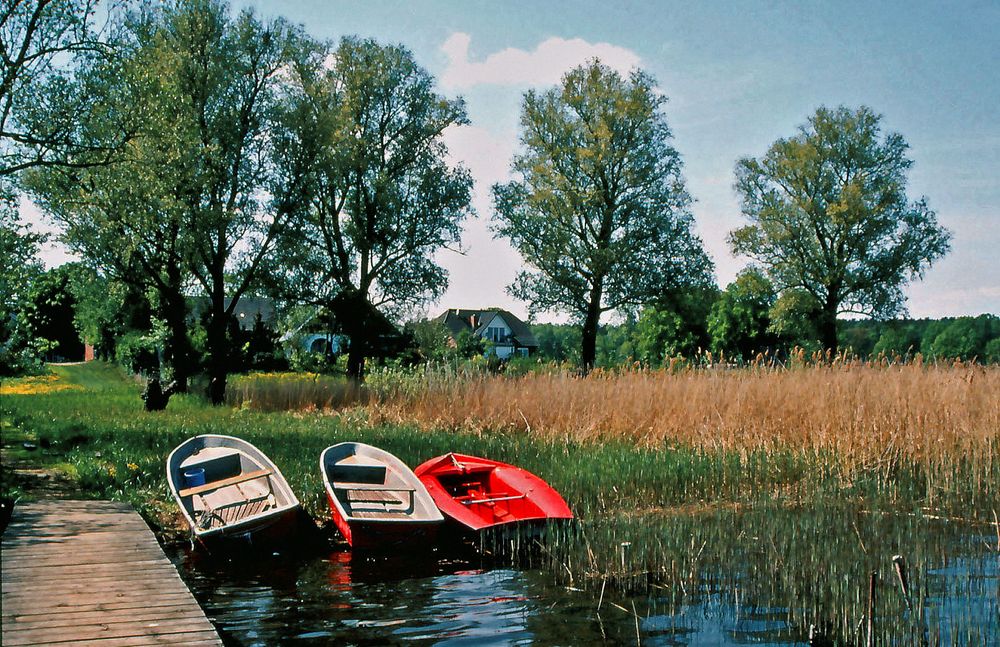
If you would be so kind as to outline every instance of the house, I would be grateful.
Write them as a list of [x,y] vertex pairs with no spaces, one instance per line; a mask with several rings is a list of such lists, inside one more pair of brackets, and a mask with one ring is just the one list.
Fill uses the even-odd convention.
[[[258,297],[244,296],[237,303],[233,311],[233,316],[243,330],[249,330],[253,328],[258,317],[264,326],[270,329],[274,328],[277,322],[276,314],[273,302],[269,299]],[[189,313],[189,321],[198,321],[211,309],[211,301],[206,297],[188,297]],[[232,300],[227,296],[224,301],[224,307],[229,308]]]
[[530,327],[510,312],[497,308],[487,309],[449,309],[434,319],[447,328],[454,341],[462,331],[467,331],[492,343],[492,351],[499,359],[506,359],[512,356],[526,356],[538,350],[538,343],[531,332]]

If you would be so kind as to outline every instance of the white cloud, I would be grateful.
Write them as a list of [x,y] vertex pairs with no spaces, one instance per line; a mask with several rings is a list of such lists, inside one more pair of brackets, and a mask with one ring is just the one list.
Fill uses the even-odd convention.
[[462,163],[470,170],[479,188],[489,189],[492,184],[509,178],[509,166],[515,150],[517,135],[513,132],[494,133],[482,127],[467,125],[447,127],[443,134],[443,141],[448,149],[451,164]]
[[489,55],[482,62],[470,61],[468,52],[471,38],[468,34],[456,32],[447,39],[441,48],[450,61],[441,78],[442,86],[451,89],[465,88],[481,84],[522,86],[529,85],[549,85],[557,83],[567,71],[594,58],[599,58],[603,63],[620,72],[626,73],[638,65],[641,59],[634,51],[607,43],[590,43],[580,38],[568,39],[552,37],[542,42],[531,52],[515,48],[508,48]]

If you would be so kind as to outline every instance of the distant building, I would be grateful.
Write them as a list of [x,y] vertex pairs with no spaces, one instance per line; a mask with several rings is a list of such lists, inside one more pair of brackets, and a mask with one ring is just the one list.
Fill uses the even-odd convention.
[[[232,315],[239,323],[241,328],[248,330],[254,327],[256,319],[260,316],[263,326],[273,330],[276,325],[276,315],[273,303],[270,299],[244,296],[237,303]],[[190,319],[197,321],[211,308],[211,301],[206,297],[189,297],[188,302],[190,309]],[[224,301],[224,307],[228,309],[232,300],[227,296]]]
[[527,324],[508,311],[497,308],[487,309],[449,309],[434,319],[446,327],[454,340],[464,330],[492,343],[493,352],[501,359],[506,359],[512,356],[520,356],[525,357],[538,350],[538,344]]

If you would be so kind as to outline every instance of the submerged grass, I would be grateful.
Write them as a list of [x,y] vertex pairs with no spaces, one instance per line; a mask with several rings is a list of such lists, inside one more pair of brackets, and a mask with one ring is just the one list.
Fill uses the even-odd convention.
[[[750,577],[736,588],[770,587],[800,623],[831,622],[839,635],[850,636],[848,622],[863,615],[863,589],[868,568],[892,552],[909,552],[922,578],[937,548],[905,545],[927,517],[959,517],[961,528],[979,528],[991,535],[999,477],[1000,369],[976,367],[830,367],[782,371],[728,371],[628,372],[579,378],[559,372],[515,378],[434,375],[378,376],[366,397],[343,389],[337,380],[314,376],[260,375],[234,379],[234,406],[212,408],[196,395],[175,396],[166,412],[143,413],[136,386],[111,365],[56,366],[44,389],[29,390],[28,382],[6,382],[0,400],[6,456],[25,438],[39,447],[32,460],[72,475],[81,496],[128,500],[161,528],[177,523],[177,510],[166,488],[164,465],[167,454],[185,438],[205,432],[243,437],[268,454],[282,470],[307,512],[321,521],[329,518],[317,463],[321,450],[339,441],[356,440],[380,446],[412,466],[447,450],[482,455],[519,465],[542,476],[566,497],[580,522],[550,529],[541,549],[528,554],[560,582],[597,591],[607,585],[618,591],[665,591],[706,594],[706,577]],[[510,542],[535,545],[530,537],[492,537],[489,552],[503,553]]]

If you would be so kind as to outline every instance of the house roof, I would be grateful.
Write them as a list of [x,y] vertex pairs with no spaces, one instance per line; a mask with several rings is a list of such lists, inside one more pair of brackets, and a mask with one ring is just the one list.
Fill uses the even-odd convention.
[[[259,314],[263,323],[268,326],[273,327],[275,322],[276,316],[274,305],[272,301],[266,298],[243,296],[238,302],[232,313],[243,329],[252,329]],[[206,297],[189,297],[188,301],[191,308],[191,315],[197,318],[210,309],[211,301]],[[232,299],[226,296],[223,307],[228,308]]]
[[495,316],[500,316],[511,330],[515,342],[519,347],[538,348],[538,343],[527,324],[508,311],[499,308],[477,309],[463,309],[458,308],[447,310],[433,320],[445,325],[454,338],[464,330],[481,335]]

